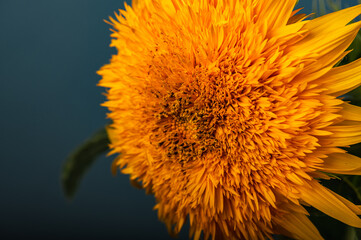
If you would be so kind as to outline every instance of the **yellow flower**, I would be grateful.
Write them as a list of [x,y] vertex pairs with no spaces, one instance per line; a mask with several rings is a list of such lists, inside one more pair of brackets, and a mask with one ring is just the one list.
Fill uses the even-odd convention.
[[326,173],[349,174],[361,174],[361,159],[347,153],[341,148],[361,141],[361,108],[342,101],[340,96],[361,85],[361,60],[339,67],[334,67],[347,53],[347,49],[361,26],[360,22],[349,24],[361,11],[361,6],[352,7],[313,20],[297,17],[293,9],[297,0],[139,0],[121,10],[111,22],[113,29],[111,46],[119,51],[99,72],[102,77],[99,85],[107,88],[107,101],[104,105],[110,109],[109,117],[114,121],[108,131],[111,142],[112,153],[122,153],[113,164],[114,171],[119,168],[133,180],[141,182],[143,187],[154,194],[159,217],[171,231],[179,232],[188,217],[190,224],[190,235],[199,240],[202,231],[205,239],[261,239],[272,238],[272,234],[282,234],[298,239],[322,239],[302,205],[309,205],[351,226],[361,227],[360,209],[352,203],[321,185],[318,179],[330,179]]

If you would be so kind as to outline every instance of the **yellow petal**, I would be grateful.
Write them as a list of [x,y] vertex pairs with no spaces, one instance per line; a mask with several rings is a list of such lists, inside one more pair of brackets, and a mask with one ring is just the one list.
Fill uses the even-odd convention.
[[360,107],[346,103],[342,104],[342,110],[338,113],[342,115],[345,120],[360,121],[361,121],[361,107]]
[[356,214],[359,215],[361,215],[361,211],[360,206],[354,204],[346,199],[335,193],[333,194],[348,207]]
[[316,18],[309,22],[305,27],[310,30],[321,33],[324,32],[332,32],[334,28],[338,28],[344,26],[359,15],[361,14],[361,5],[359,5],[352,7],[348,8],[335,12]]
[[316,228],[308,218],[305,214],[299,213],[295,213],[291,214],[285,214],[280,221],[280,219],[275,219],[275,221],[279,226],[280,227],[287,231],[282,233],[289,236],[290,237],[302,240],[320,240],[324,239],[322,237]]
[[340,137],[334,137],[328,136],[326,142],[330,143],[327,145],[331,146],[335,146],[334,147],[338,146],[340,147],[344,146],[348,146],[361,142],[361,135],[356,135],[358,136]]
[[335,197],[338,195],[329,190],[321,185],[315,180],[310,183],[310,188],[308,187],[302,191],[300,191],[301,199],[307,203],[328,215],[351,226],[361,228],[361,220],[348,206],[344,204],[344,202],[340,200],[340,196]]
[[356,175],[361,175],[361,158],[355,156],[350,154],[344,153],[333,153],[328,156],[328,157],[324,159],[324,163],[322,167],[319,168],[323,170],[323,171],[341,174]]
[[339,96],[344,94],[352,90],[361,85],[361,58],[351,63],[331,69],[328,73],[321,77],[318,81],[324,82],[327,86],[327,93],[331,94],[335,96]]
[[330,126],[325,129],[327,131],[332,133],[331,138],[343,138],[352,137],[356,137],[361,135],[361,124],[357,125],[353,125],[347,126],[340,125]]
[[114,176],[116,176],[117,172],[119,168],[120,162],[119,164],[120,158],[121,157],[118,157],[114,160],[113,161],[111,165],[111,171]]
[[261,13],[259,18],[264,20],[267,21],[267,25],[273,28],[273,29],[277,29],[279,27],[285,26],[292,15],[293,9],[297,1],[295,0],[284,1],[282,0],[275,0],[271,1],[266,1],[264,4],[262,13]]
[[325,33],[313,32],[312,31],[303,39],[289,48],[292,53],[297,56],[304,57],[311,54],[319,54],[319,57],[314,58],[318,60],[316,64],[312,64],[304,70],[304,73],[311,73],[316,70],[321,69],[328,65],[336,60],[338,61],[347,48],[352,42],[361,26],[361,22],[359,22],[338,28],[332,27],[334,31]]
[[108,137],[111,143],[116,142],[117,138],[116,137],[115,129],[109,126],[106,126],[106,129]]
[[344,137],[360,135],[361,133],[361,125],[359,122],[349,121],[345,121],[340,124],[326,127],[324,130],[328,131],[333,133],[333,137],[337,136],[338,137]]
[[308,29],[308,34],[300,41],[288,49],[292,52],[292,54],[305,58],[312,56],[317,59],[317,63],[310,63],[299,76],[303,78],[308,75],[325,68],[331,66],[331,67],[344,57],[345,51],[349,45],[350,45],[357,33],[361,25],[357,23],[345,25],[361,13],[361,5],[359,5],[354,7],[346,9],[309,21],[304,25],[304,29]]

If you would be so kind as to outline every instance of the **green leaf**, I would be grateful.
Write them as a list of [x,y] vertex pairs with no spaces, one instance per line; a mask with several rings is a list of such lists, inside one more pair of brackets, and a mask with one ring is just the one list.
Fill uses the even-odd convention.
[[349,226],[348,225],[347,229],[344,239],[345,240],[356,240],[360,239],[358,237],[357,231],[358,231],[356,228]]
[[98,156],[108,150],[109,141],[107,133],[104,127],[97,132],[76,149],[72,152],[65,162],[62,169],[61,180],[63,188],[65,195],[69,198],[73,198],[82,178],[87,171],[95,161]]
[[341,0],[333,1],[335,0],[327,0],[326,3],[327,6],[333,11],[338,11],[342,9],[341,2]]
[[346,184],[350,187],[357,198],[359,202],[360,200],[361,202],[361,176],[341,176],[341,177]]

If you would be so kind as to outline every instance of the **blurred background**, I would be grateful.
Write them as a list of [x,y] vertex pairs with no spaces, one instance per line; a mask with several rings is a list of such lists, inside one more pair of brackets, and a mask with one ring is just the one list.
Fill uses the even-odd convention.
[[[113,157],[102,156],[93,166],[84,178],[73,201],[65,199],[60,182],[61,168],[68,154],[94,132],[106,124],[106,109],[99,105],[106,99],[102,94],[104,90],[96,85],[100,78],[95,72],[102,66],[107,63],[116,50],[109,48],[110,38],[110,26],[102,21],[124,6],[123,1],[115,0],[102,1],[98,0],[0,0],[0,102],[2,110],[0,121],[1,130],[0,141],[0,239],[21,239],[26,238],[51,239],[170,239],[165,226],[158,220],[156,211],[152,210],[155,202],[153,197],[131,186],[127,175],[111,176],[110,167]],[[312,13],[312,0],[300,0],[298,7],[304,7],[302,13]],[[188,239],[187,230],[183,229],[178,239]],[[349,6],[355,5],[357,1],[343,1]]]

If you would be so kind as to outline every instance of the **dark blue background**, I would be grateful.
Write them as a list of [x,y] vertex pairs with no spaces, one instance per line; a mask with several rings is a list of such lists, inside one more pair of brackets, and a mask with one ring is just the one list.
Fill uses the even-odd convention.
[[[71,150],[106,123],[105,115],[106,110],[99,105],[105,100],[102,95],[103,89],[95,86],[100,78],[95,72],[104,64],[108,62],[115,49],[109,49],[110,37],[109,26],[102,21],[119,8],[123,8],[123,1],[115,0],[99,1],[80,0],[0,0],[0,95],[1,113],[0,124],[1,128],[0,143],[0,239],[31,238],[48,239],[170,239],[164,225],[158,220],[156,211],[152,210],[155,202],[152,196],[148,196],[142,191],[130,186],[128,176],[120,175],[113,177],[110,172],[111,157],[101,157],[85,177],[74,200],[70,202],[65,199],[60,184],[60,171],[65,158]],[[306,14],[311,12],[311,0],[305,1],[301,0],[299,6],[304,6]],[[187,239],[187,231],[182,231],[180,238]]]

